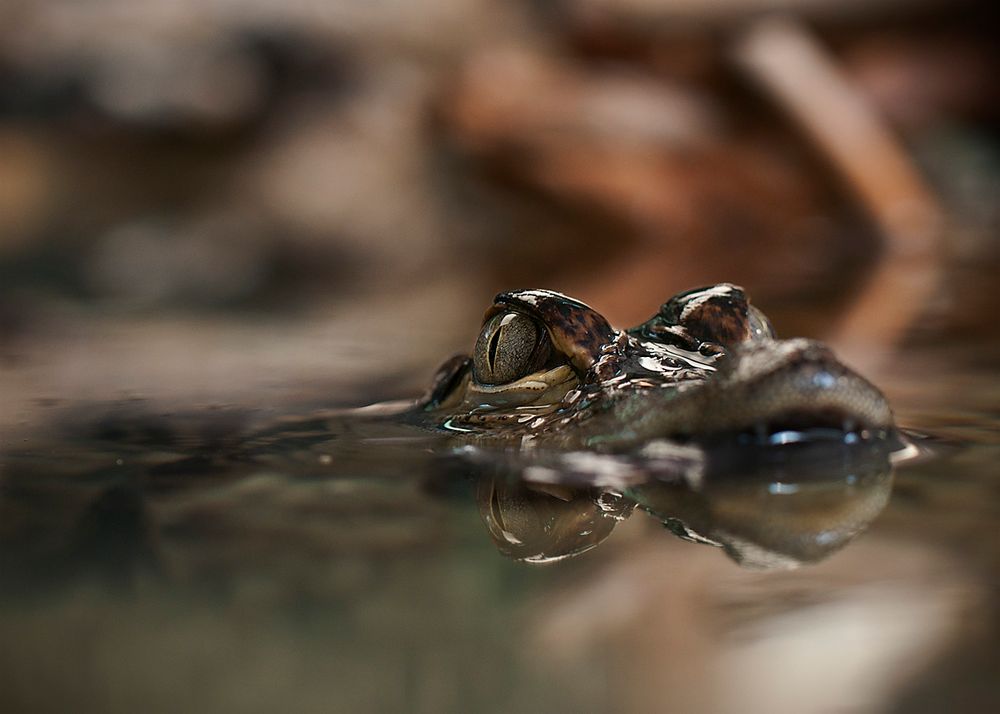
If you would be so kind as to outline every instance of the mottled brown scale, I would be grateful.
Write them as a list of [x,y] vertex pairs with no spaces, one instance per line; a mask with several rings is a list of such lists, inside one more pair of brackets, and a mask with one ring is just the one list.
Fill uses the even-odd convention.
[[[454,358],[440,373],[431,394],[420,404],[428,411],[444,415],[450,428],[466,426],[478,434],[515,438],[530,437],[540,443],[607,450],[629,448],[657,438],[714,438],[714,434],[767,429],[769,425],[822,429],[864,427],[864,433],[888,435],[893,425],[892,413],[884,397],[874,386],[838,362],[826,347],[806,340],[777,340],[766,317],[749,303],[744,291],[735,285],[723,284],[682,292],[664,303],[650,320],[626,331],[615,331],[600,314],[581,302],[548,290],[529,290],[501,293],[487,312],[476,351],[480,364],[479,377],[467,358]],[[535,321],[514,325],[518,330],[502,337],[495,331],[506,324],[506,314]],[[509,361],[506,369],[497,369],[503,358]],[[533,352],[528,356],[528,343],[534,341]]]
[[657,316],[650,321],[662,320],[663,328],[680,327],[700,342],[719,344],[729,349],[752,338],[749,302],[743,290],[732,284],[725,283],[693,290],[678,294],[662,305]]
[[570,363],[578,375],[584,375],[601,355],[602,348],[615,337],[616,332],[601,315],[585,304],[555,292],[539,290],[527,290],[502,293],[496,296],[494,304],[486,313],[483,324],[500,311],[512,309],[534,316],[548,331],[554,347],[568,358]]

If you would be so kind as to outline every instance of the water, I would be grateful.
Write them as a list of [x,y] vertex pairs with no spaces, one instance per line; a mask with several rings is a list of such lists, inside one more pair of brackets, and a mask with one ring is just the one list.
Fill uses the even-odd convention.
[[660,444],[640,458],[482,451],[451,437],[372,418],[297,414],[247,424],[207,410],[163,417],[123,405],[101,421],[78,417],[3,447],[0,482],[0,711],[105,712],[163,711],[526,712],[886,712],[997,711],[998,627],[1000,414],[989,410],[995,377],[989,368],[968,368],[934,392],[901,371],[889,387],[905,424],[915,429],[921,455],[907,460],[864,444],[780,445],[756,452],[714,453],[707,462],[697,451]]

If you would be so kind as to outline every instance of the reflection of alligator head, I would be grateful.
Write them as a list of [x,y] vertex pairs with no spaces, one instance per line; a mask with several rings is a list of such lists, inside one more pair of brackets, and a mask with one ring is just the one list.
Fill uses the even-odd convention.
[[575,488],[546,484],[534,484],[508,480],[502,476],[484,477],[479,478],[477,498],[482,519],[499,551],[510,558],[527,562],[551,562],[583,553],[598,545],[610,535],[616,524],[630,515],[636,503],[614,492],[587,488]]
[[700,439],[745,434],[769,444],[799,439],[804,431],[821,432],[851,441],[886,439],[893,431],[892,415],[886,400],[875,387],[837,361],[828,348],[810,339],[777,340],[764,314],[749,304],[743,291],[734,285],[722,284],[675,295],[648,321],[627,331],[614,330],[602,316],[582,303],[550,291],[535,290],[501,293],[487,312],[473,355],[454,357],[442,367],[428,396],[420,404],[422,415],[452,431],[469,433],[478,438],[513,438],[550,446],[621,451],[657,438]]
[[843,547],[874,520],[887,503],[891,489],[891,466],[887,451],[870,444],[802,444],[790,449],[738,450],[739,464],[713,465],[660,479],[654,475],[643,483],[618,489],[562,485],[518,479],[516,473],[500,473],[495,469],[480,477],[477,495],[481,516],[497,548],[506,556],[528,562],[546,562],[576,555],[599,545],[637,505],[682,538],[718,546],[742,566],[762,568],[791,567],[820,560]]

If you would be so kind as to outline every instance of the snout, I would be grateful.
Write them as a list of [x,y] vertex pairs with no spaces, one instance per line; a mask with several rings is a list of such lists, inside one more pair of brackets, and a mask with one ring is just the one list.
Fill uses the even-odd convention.
[[887,400],[874,385],[838,361],[830,349],[816,341],[797,339],[752,344],[735,354],[695,400],[700,403],[694,411],[694,429],[704,434],[750,430],[798,429],[823,427],[847,430],[876,431],[890,429],[893,424],[893,416]]
[[809,339],[749,342],[719,363],[719,370],[702,381],[665,388],[654,388],[629,395],[586,424],[585,444],[617,449],[659,438],[710,439],[732,435],[749,437],[763,443],[782,443],[824,435],[853,440],[886,438],[893,428],[893,415],[885,397],[871,383],[838,361],[828,347]]

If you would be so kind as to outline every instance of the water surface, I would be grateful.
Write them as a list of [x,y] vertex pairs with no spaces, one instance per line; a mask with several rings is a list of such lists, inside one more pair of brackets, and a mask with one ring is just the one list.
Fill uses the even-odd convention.
[[948,403],[925,390],[923,406],[909,392],[904,405],[924,454],[892,468],[890,454],[864,446],[828,445],[820,450],[773,448],[756,457],[664,447],[641,458],[483,451],[448,436],[381,420],[327,413],[258,417],[194,408],[188,414],[148,412],[136,404],[102,405],[103,418],[86,418],[87,408],[54,410],[51,427],[4,445],[0,475],[0,672],[0,704],[5,711],[472,711],[883,712],[988,711],[996,708],[998,545],[998,415],[981,410],[994,375],[969,370]]

